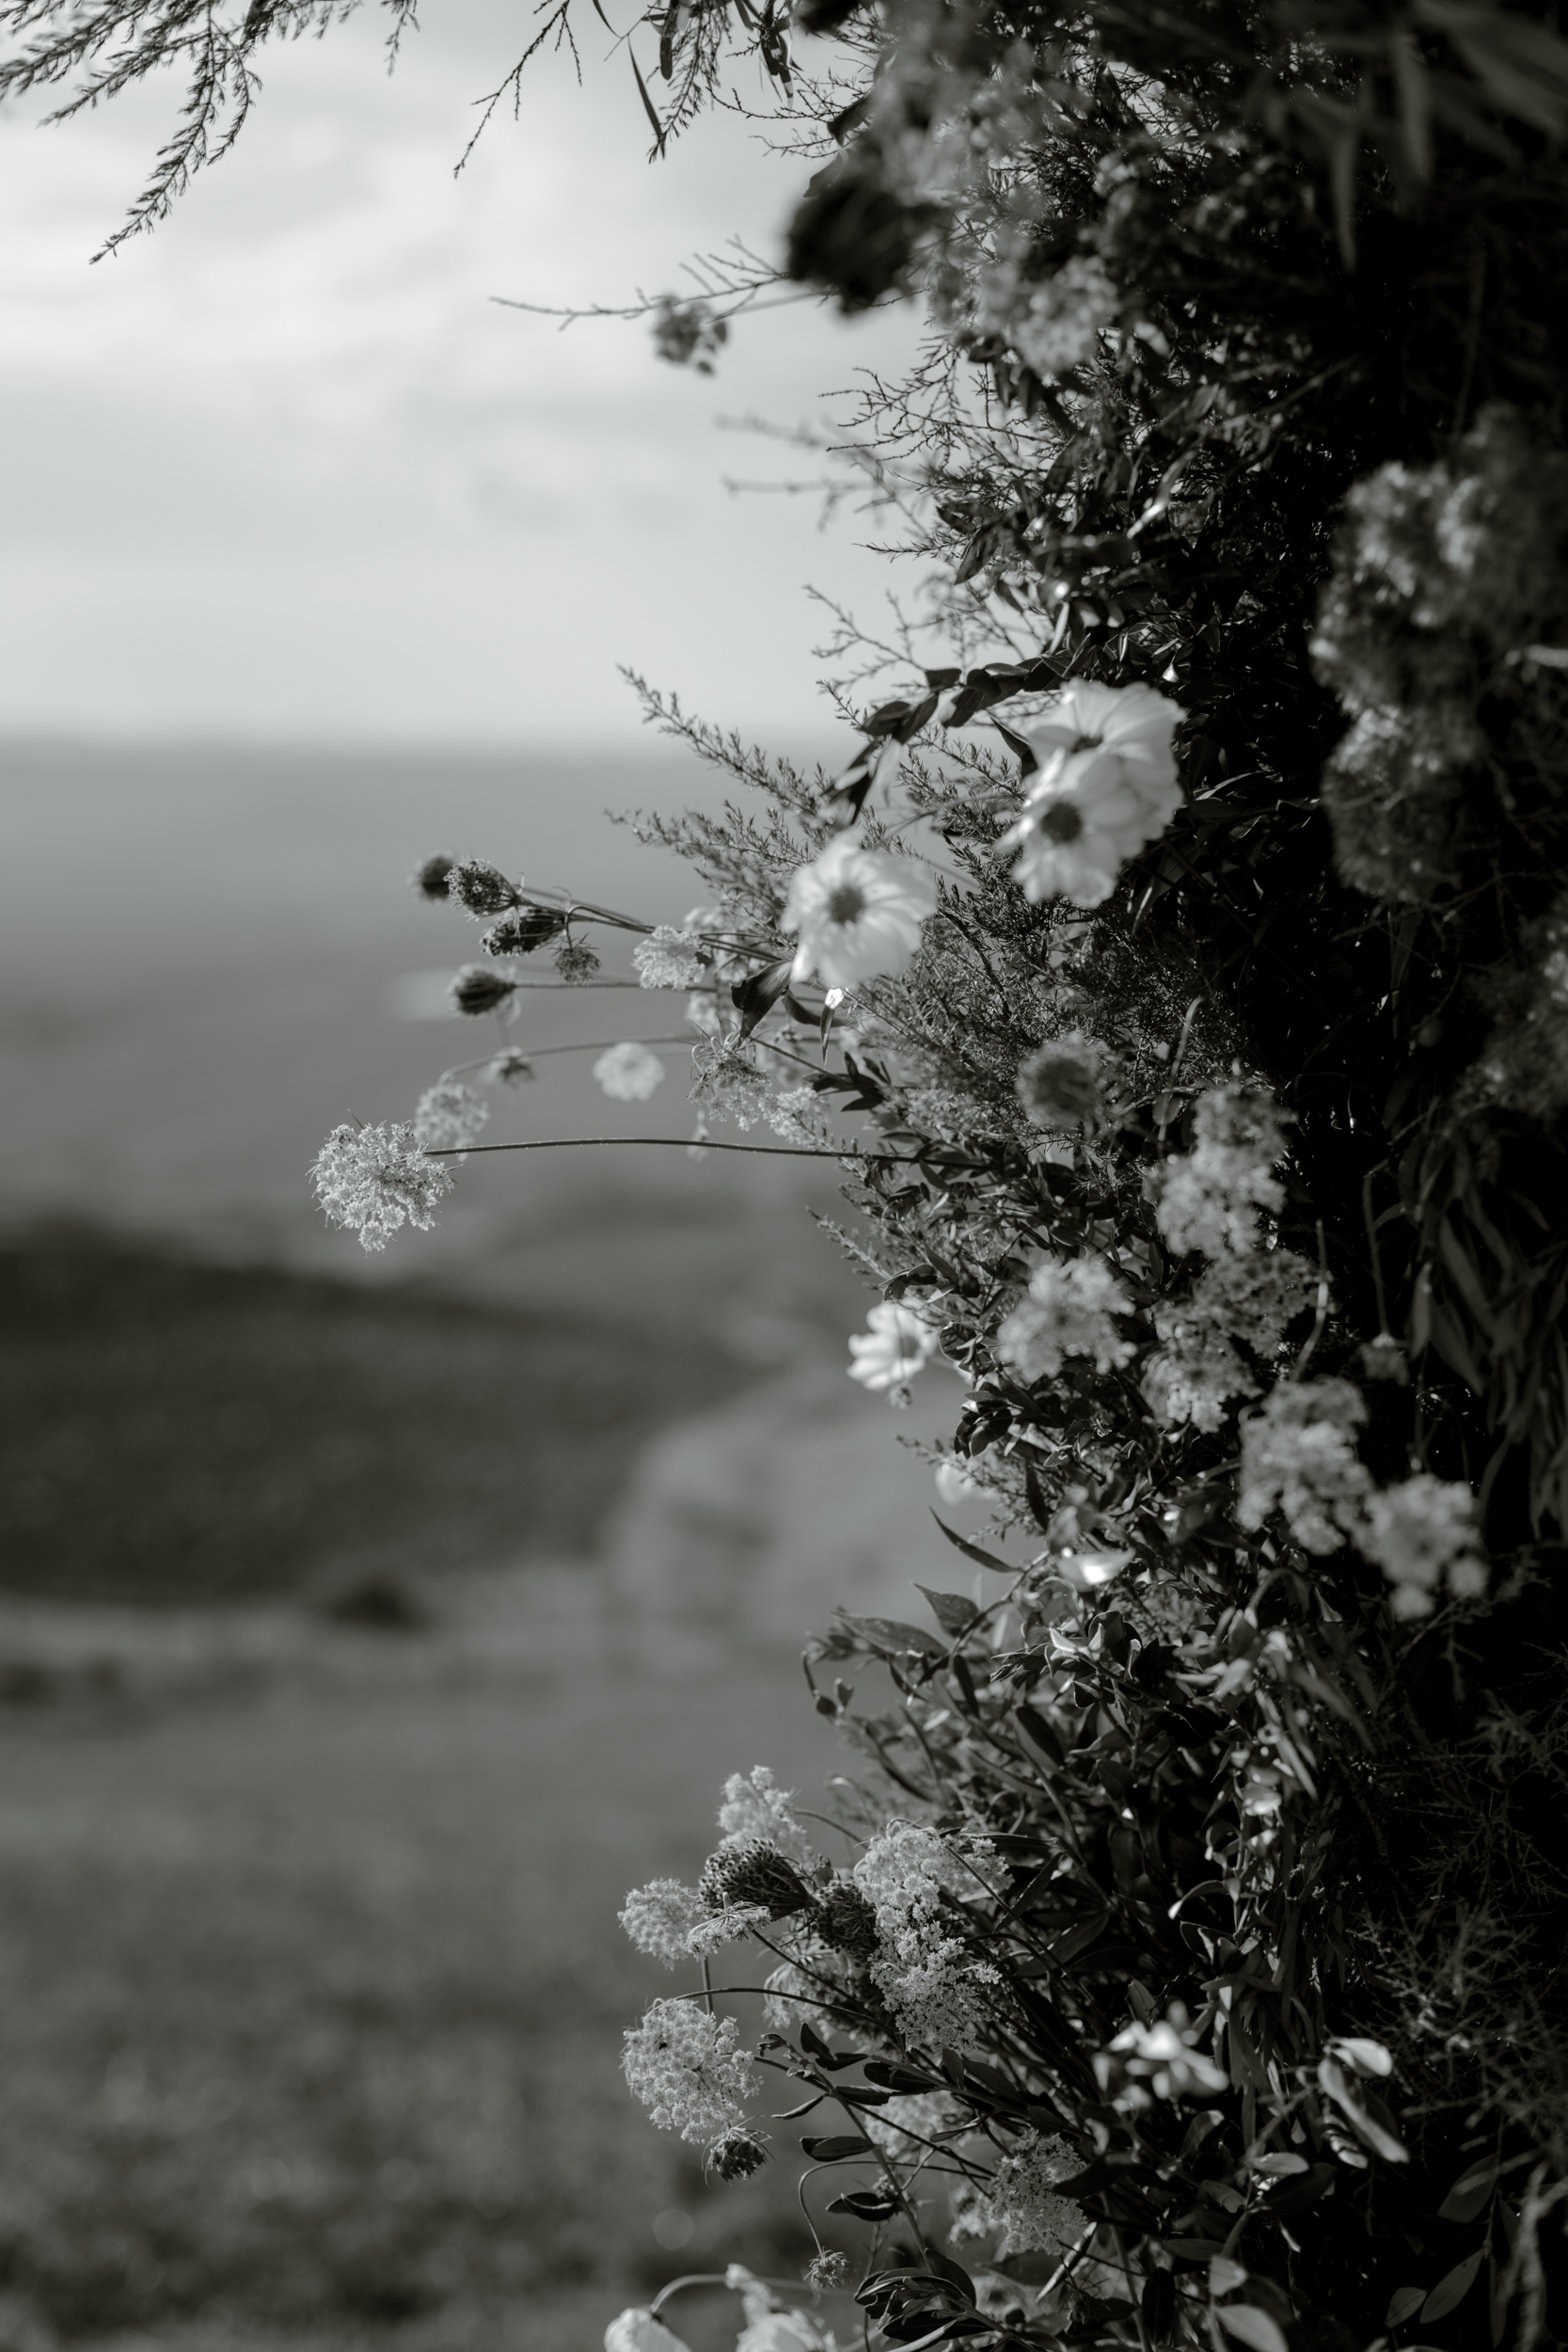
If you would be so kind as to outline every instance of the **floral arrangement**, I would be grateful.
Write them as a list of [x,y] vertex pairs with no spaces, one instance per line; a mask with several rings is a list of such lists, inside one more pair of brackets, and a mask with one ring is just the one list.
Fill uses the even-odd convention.
[[[322,1205],[372,1247],[435,1216],[463,1155],[482,1145],[486,1084],[527,1079],[504,1023],[545,950],[562,983],[684,993],[699,1147],[795,1152],[840,1161],[856,1221],[839,1235],[879,1292],[847,1370],[896,1404],[939,1350],[967,1385],[937,1488],[992,1509],[923,1625],[842,1615],[807,1652],[817,1705],[856,1756],[832,1820],[804,1818],[762,1767],[731,1780],[701,1881],[637,1889],[623,1920],[639,1947],[692,1976],[626,2035],[630,2089],[728,2179],[768,2161],[772,2094],[811,2123],[801,2200],[864,2247],[857,2268],[832,2246],[790,2291],[736,2272],[747,2352],[858,2343],[1323,2352],[1550,2345],[1568,2335],[1564,1543],[1568,1541],[1568,40],[1548,0],[988,7],[975,0],[801,0],[794,14],[705,2],[651,13],[665,104],[638,77],[660,152],[750,52],[790,135],[822,163],[792,220],[784,271],[850,311],[918,293],[932,338],[907,382],[869,384],[842,459],[933,580],[922,612],[838,691],[859,742],[837,771],[803,775],[647,696],[649,715],[732,773],[748,801],[645,832],[696,866],[704,898],[679,929],[575,902],[475,860],[432,859],[417,886],[486,927],[452,986],[460,1012],[500,1021],[499,1048],[438,1080],[405,1124],[336,1130],[314,1171]],[[100,0],[0,82],[58,78],[146,19],[79,102],[191,42],[186,12]],[[710,370],[768,270],[653,306],[659,355]],[[265,0],[197,94],[176,182],[256,40],[325,13]],[[666,1074],[655,1040],[596,1045],[606,1092],[645,1100]],[[612,2323],[606,2352],[679,2352],[667,2296]],[[768,2008],[752,2049],[714,1977],[723,1952]],[[630,973],[605,974],[594,944],[631,940]],[[891,660],[900,691],[879,703],[863,689]]]

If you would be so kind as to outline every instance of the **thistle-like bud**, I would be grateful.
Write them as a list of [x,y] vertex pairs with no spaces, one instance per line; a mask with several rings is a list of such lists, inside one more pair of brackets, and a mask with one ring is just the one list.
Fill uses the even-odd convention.
[[451,865],[448,877],[448,892],[475,920],[499,915],[519,905],[519,889],[497,866],[482,859],[462,859]]
[[567,936],[555,953],[555,966],[562,980],[570,985],[580,985],[595,976],[600,968],[600,959],[589,946]]
[[748,2129],[738,2127],[728,2130],[712,2145],[707,2155],[707,2167],[721,2182],[730,2183],[750,2177],[767,2162],[767,2152],[756,2136]]
[[527,955],[559,934],[565,928],[566,916],[556,909],[530,906],[505,916],[482,934],[480,945],[485,954],[496,957]]
[[875,1908],[852,1882],[841,1879],[822,1897],[815,1926],[825,1943],[855,1959],[869,1959],[879,1943]]
[[469,964],[461,968],[449,984],[449,994],[455,1009],[462,1014],[476,1017],[497,1009],[515,993],[515,982],[485,965]]
[[423,860],[410,879],[410,886],[424,898],[434,901],[444,901],[450,898],[449,879],[454,861],[446,855],[438,853]]
[[705,1864],[698,1889],[709,1909],[716,1913],[743,1909],[760,1909],[771,1918],[782,1918],[810,1907],[815,1899],[797,1869],[780,1849],[764,1837],[749,1837],[734,1845],[721,1848]]

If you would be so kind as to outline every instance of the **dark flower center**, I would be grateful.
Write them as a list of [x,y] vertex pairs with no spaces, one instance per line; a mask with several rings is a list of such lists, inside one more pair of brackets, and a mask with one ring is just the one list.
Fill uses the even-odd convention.
[[1044,810],[1038,819],[1039,829],[1049,839],[1060,845],[1071,843],[1080,837],[1085,829],[1083,817],[1075,806],[1066,802],[1057,802]]
[[1090,750],[1101,748],[1102,738],[1086,735],[1079,735],[1069,748],[1068,755],[1072,756]]
[[863,892],[857,884],[842,883],[832,890],[826,902],[826,914],[831,922],[843,926],[853,924],[864,914],[867,902]]

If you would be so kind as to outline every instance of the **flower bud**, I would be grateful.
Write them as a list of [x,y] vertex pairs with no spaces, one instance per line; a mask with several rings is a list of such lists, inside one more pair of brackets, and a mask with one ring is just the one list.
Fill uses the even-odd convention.
[[434,901],[445,901],[451,897],[449,881],[454,862],[448,856],[438,853],[424,860],[410,878],[410,886],[424,898]]
[[1058,1129],[1083,1125],[1096,1120],[1103,1105],[1097,1050],[1090,1040],[1073,1034],[1041,1047],[1019,1068],[1016,1091],[1030,1122],[1044,1129]]
[[518,888],[495,866],[481,859],[464,859],[451,864],[447,880],[449,894],[476,920],[499,915],[519,904]]
[[761,2169],[767,2160],[767,2153],[756,2137],[747,2129],[736,2127],[725,2132],[708,2151],[707,2167],[722,2182],[729,2183],[747,2178]]
[[455,1009],[464,1015],[478,1016],[497,1009],[515,993],[515,982],[487,966],[468,963],[460,969],[449,985],[449,994]]
[[555,966],[562,980],[569,985],[580,985],[596,975],[600,968],[600,959],[589,946],[567,936],[556,952]]
[[496,957],[526,955],[547,942],[565,928],[565,914],[556,909],[530,906],[503,917],[482,935],[480,945],[485,954]]
[[769,1839],[754,1836],[720,1849],[704,1867],[698,1888],[710,1911],[718,1912],[740,1909],[762,1909],[771,1919],[788,1916],[811,1906],[813,1896],[792,1863]]
[[875,1908],[859,1888],[847,1880],[839,1880],[822,1899],[815,1925],[823,1941],[854,1959],[868,1959],[878,1946],[878,1933]]

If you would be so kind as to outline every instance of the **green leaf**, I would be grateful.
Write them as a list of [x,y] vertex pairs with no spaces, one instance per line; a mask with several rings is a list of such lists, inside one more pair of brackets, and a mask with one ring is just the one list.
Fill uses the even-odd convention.
[[1472,2255],[1447,2273],[1427,2296],[1420,2308],[1419,2316],[1423,2322],[1439,2319],[1454,2310],[1465,2296],[1476,2280],[1483,2258],[1484,2249],[1479,2249]]
[[1227,2332],[1250,2348],[1250,2352],[1290,2352],[1288,2341],[1278,2322],[1259,2306],[1243,2305],[1217,2306],[1215,2314]]
[[962,1537],[942,1521],[933,1509],[931,1515],[943,1534],[960,1552],[981,1565],[1010,1576],[1019,1575],[1019,1569]]
[[916,1589],[921,1591],[930,1605],[938,1623],[944,1632],[955,1638],[962,1635],[981,1613],[976,1603],[963,1596],[944,1594],[917,1583]]
[[861,2135],[834,2135],[822,2137],[804,2137],[800,2143],[803,2153],[815,2162],[831,2163],[876,2156],[877,2152],[872,2142]]
[[947,1648],[932,1635],[905,1622],[878,1617],[861,1617],[840,1610],[834,1613],[839,1625],[864,1646],[880,1655],[901,1656],[912,1654],[934,1658],[945,1658]]
[[1489,2201],[1497,2180],[1498,2168],[1495,2160],[1489,2160],[1470,2168],[1458,2178],[1439,2206],[1438,2215],[1439,2219],[1464,2224],[1475,2219]]
[[1417,2286],[1401,2288],[1394,2293],[1387,2307],[1385,2324],[1390,2328],[1401,2326],[1413,2315],[1425,2299],[1427,2290]]

